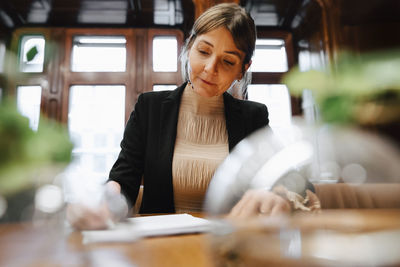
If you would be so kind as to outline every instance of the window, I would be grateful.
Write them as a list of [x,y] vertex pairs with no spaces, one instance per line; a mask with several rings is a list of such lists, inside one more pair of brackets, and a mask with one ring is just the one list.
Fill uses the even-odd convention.
[[29,124],[30,128],[36,131],[38,128],[40,115],[41,95],[42,90],[41,86],[17,86],[17,108],[21,114],[29,119]]
[[75,166],[81,170],[85,170],[91,177],[97,177],[99,181],[104,180],[108,177],[108,173],[120,150],[119,144],[122,139],[125,123],[125,86],[121,85],[75,85],[70,88],[68,123],[68,127],[74,146],[73,153]]
[[256,45],[255,52],[252,59],[252,63],[250,70],[252,73],[252,82],[247,89],[247,99],[262,103],[267,106],[269,113],[269,124],[277,137],[287,141],[290,136],[290,129],[292,113],[291,97],[287,87],[281,83],[281,78],[293,65],[293,50],[290,33],[279,31],[274,31],[268,30],[258,32],[259,35],[256,41]]
[[325,58],[323,54],[324,53],[321,49],[320,53],[312,52],[311,52],[307,50],[301,50],[303,51],[299,51],[298,58],[299,63],[298,65],[300,69],[300,71],[307,71],[311,69],[321,70],[325,66],[327,65],[323,58]]
[[290,98],[289,94],[288,89],[286,85],[278,84],[273,85],[249,85],[248,90],[248,100],[256,100],[267,105],[270,114],[269,118],[271,127],[280,126],[290,123],[291,117]]
[[178,60],[177,51],[178,51],[177,38],[174,36],[155,36],[153,39],[153,70],[157,72],[177,72],[177,64]]
[[150,29],[147,36],[148,40],[149,48],[148,58],[150,59],[149,71],[146,73],[147,79],[146,91],[172,90],[182,83],[181,66],[178,62],[178,51],[182,50],[183,41],[183,36],[182,32],[170,29],[161,30],[157,29]]
[[256,46],[251,67],[250,68],[250,72],[286,72],[288,69],[288,65],[285,44],[284,40],[280,39],[267,39],[264,38],[256,40]]
[[45,40],[43,36],[37,35],[33,35],[31,36],[27,35],[22,37],[21,41],[20,50],[19,60],[20,72],[31,72],[33,73],[38,72],[43,72],[43,68],[45,49]]
[[71,70],[75,72],[124,72],[126,69],[126,38],[123,36],[75,36],[73,39]]
[[278,136],[285,135],[285,130],[291,123],[291,111],[290,96],[286,85],[280,84],[275,84],[271,85],[265,84],[259,84],[255,85],[248,85],[248,99],[250,100],[259,102],[264,104],[268,107],[269,117],[269,124],[272,129]]

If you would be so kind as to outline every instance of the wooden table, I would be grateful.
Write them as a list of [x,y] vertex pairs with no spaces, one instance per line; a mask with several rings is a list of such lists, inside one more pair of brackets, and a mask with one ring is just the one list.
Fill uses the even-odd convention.
[[[334,211],[324,211],[320,214],[314,215],[299,214],[289,217],[264,221],[264,229],[261,235],[253,235],[259,230],[251,231],[243,227],[233,235],[225,235],[221,238],[206,234],[198,234],[145,238],[136,242],[126,243],[82,244],[82,236],[80,232],[71,232],[62,224],[56,221],[47,221],[42,224],[34,223],[0,224],[0,266],[86,266],[158,266],[214,266],[219,262],[211,255],[211,251],[216,252],[224,261],[226,256],[230,260],[247,260],[239,255],[230,254],[229,248],[239,244],[241,254],[247,251],[242,247],[246,242],[252,246],[261,240],[256,254],[269,255],[268,262],[290,265],[317,265],[327,263],[319,259],[314,262],[312,250],[319,237],[309,233],[324,233],[333,242],[341,242],[334,239],[336,235],[328,235],[337,232],[359,235],[378,232],[399,233],[400,229],[400,210],[338,210]],[[301,254],[296,257],[286,258],[282,251],[282,229],[295,229],[301,233]],[[397,249],[399,243],[394,245],[390,239],[387,244],[381,243],[376,245],[378,249],[392,248]],[[400,265],[400,256],[395,256],[389,265]],[[259,266],[265,266],[263,262],[258,261]],[[381,262],[376,262],[375,266],[379,266]],[[248,252],[247,256],[254,252]],[[255,267],[257,261],[253,261]]]
[[35,267],[52,266],[91,266],[95,267],[102,266],[118,267],[139,266],[211,266],[211,262],[207,252],[208,248],[208,239],[206,234],[195,234],[145,238],[131,243],[103,243],[83,245],[82,240],[82,234],[77,231],[72,231],[58,222],[52,221],[41,224],[26,223],[0,224],[0,267],[19,266]]

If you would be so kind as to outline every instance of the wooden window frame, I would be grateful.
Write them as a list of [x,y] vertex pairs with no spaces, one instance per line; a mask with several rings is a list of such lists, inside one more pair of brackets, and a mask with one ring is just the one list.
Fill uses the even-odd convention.
[[[257,34],[257,38],[262,39],[280,39],[284,40],[287,57],[288,66],[288,70],[294,66],[294,60],[293,45],[292,34],[289,32],[274,30],[258,30]],[[281,80],[283,76],[286,72],[252,72],[252,84],[282,84]]]
[[[148,55],[150,65],[148,69],[147,78],[148,83],[146,88],[151,88],[152,91],[153,86],[158,84],[169,85],[179,85],[182,83],[181,66],[179,58],[184,42],[183,38],[183,34],[181,31],[171,30],[164,30],[162,31],[154,29],[149,29],[148,32],[148,48],[149,46]],[[152,47],[153,39],[157,36],[174,36],[177,38],[178,50],[178,57],[177,72],[155,72],[152,65],[153,61],[153,45]]]
[[[280,39],[284,40],[287,57],[288,71],[284,72],[252,72],[252,80],[251,84],[283,84],[282,81],[283,76],[293,67],[295,63],[294,52],[293,38],[291,33],[286,31],[257,28],[257,38],[264,39],[268,38],[271,39]],[[301,114],[301,98],[291,96],[291,104],[292,116]]]
[[[65,59],[62,66],[63,72],[63,80],[62,115],[62,123],[68,123],[69,95],[69,90],[72,85],[124,85],[126,89],[125,102],[125,121],[128,117],[130,112],[133,108],[130,104],[135,95],[133,90],[128,90],[128,88],[132,88],[135,81],[135,68],[133,51],[135,51],[135,45],[133,31],[132,29],[107,29],[93,28],[89,29],[83,28],[78,28],[74,29],[66,29],[65,36]],[[126,70],[123,72],[76,72],[71,70],[71,62],[73,38],[76,36],[85,36],[124,36],[126,39]]]
[[[152,41],[154,36],[176,36],[178,44],[178,55],[182,48],[183,42],[183,34],[181,30],[175,29],[111,28],[71,28],[56,27],[52,28],[20,28],[15,30],[12,35],[10,50],[16,54],[19,54],[20,39],[25,35],[42,35],[45,39],[45,54],[43,72],[39,73],[25,73],[19,71],[19,64],[14,60],[6,57],[4,72],[15,73],[15,77],[7,77],[7,83],[3,91],[3,95],[6,93],[12,96],[16,96],[16,87],[22,85],[38,85],[42,86],[41,113],[47,117],[66,124],[68,123],[69,89],[72,85],[122,85],[126,86],[125,109],[125,120],[127,120],[140,94],[147,91],[152,91],[154,84],[181,84],[182,80],[179,62],[178,58],[178,70],[174,72],[154,72],[152,66]],[[126,72],[71,72],[71,57],[73,37],[77,35],[101,35],[124,36],[126,40]]]

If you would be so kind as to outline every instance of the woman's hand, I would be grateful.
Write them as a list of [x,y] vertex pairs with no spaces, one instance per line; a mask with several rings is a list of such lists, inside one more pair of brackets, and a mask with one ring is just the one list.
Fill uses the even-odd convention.
[[269,191],[265,189],[253,189],[247,191],[241,199],[232,209],[227,218],[234,219],[243,219],[251,217],[263,215],[265,216],[272,215],[287,214],[291,212],[291,206],[288,200],[273,192]]
[[103,203],[97,207],[90,207],[82,203],[70,203],[67,207],[67,211],[66,213],[67,219],[73,228],[80,230],[94,230],[105,229],[109,228],[109,227],[112,222],[111,213],[108,208],[107,204]]
[[106,229],[112,227],[115,221],[117,221],[126,216],[128,211],[128,206],[124,197],[120,193],[121,189],[119,184],[113,181],[109,181],[105,186],[102,201],[96,206],[90,206],[84,203],[68,203],[66,215],[68,222],[75,228],[79,230],[85,230]]

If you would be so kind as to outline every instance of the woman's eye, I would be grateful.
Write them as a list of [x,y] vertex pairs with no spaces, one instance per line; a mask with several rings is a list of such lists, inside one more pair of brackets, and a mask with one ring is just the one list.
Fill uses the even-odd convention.
[[201,54],[206,55],[208,55],[208,52],[204,50],[198,50]]
[[229,60],[224,60],[225,63],[229,65],[234,65],[234,62],[228,61]]

